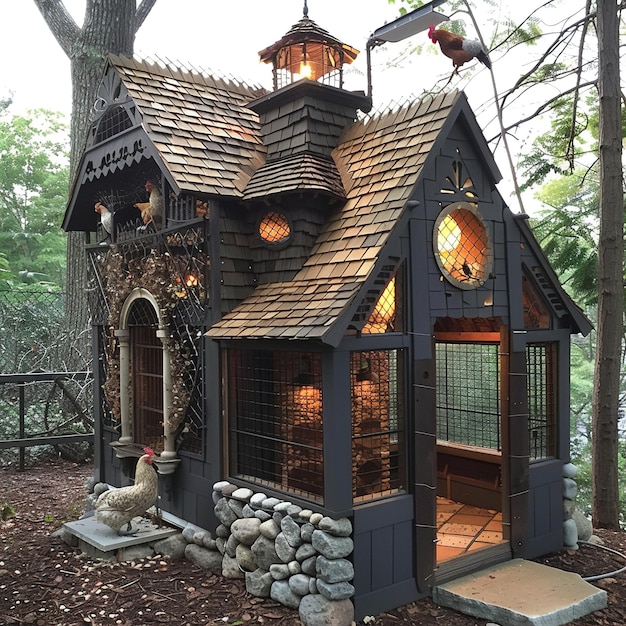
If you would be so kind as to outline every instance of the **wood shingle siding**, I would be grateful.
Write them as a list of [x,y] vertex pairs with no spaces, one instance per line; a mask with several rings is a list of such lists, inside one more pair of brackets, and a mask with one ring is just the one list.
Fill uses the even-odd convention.
[[[316,241],[310,256],[292,280],[257,287],[254,294],[228,314],[207,333],[212,338],[243,336],[250,338],[275,337],[297,339],[316,337],[322,340],[340,316],[346,314],[346,325],[350,320],[349,310],[355,296],[376,267],[381,252],[402,215],[419,179],[421,169],[437,137],[437,133],[458,101],[465,99],[456,93],[431,98],[414,105],[356,122],[342,135],[332,156],[347,193],[346,203],[331,216]],[[408,152],[398,149],[399,145],[412,146],[413,150]]]
[[124,84],[143,117],[143,125],[180,188],[201,193],[240,196],[251,175],[263,163],[265,150],[260,139],[258,116],[246,106],[253,100],[265,94],[265,90],[215,78],[198,72],[175,69],[171,66],[145,62],[124,57],[110,56],[110,63],[120,75]]

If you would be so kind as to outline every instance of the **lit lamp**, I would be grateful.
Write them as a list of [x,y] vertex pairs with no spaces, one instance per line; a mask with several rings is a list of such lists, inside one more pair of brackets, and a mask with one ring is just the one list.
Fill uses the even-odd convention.
[[438,241],[437,243],[441,255],[453,253],[458,247],[461,240],[461,230],[457,222],[449,213],[442,221],[439,226],[437,234]]
[[370,402],[375,395],[378,384],[378,376],[372,371],[370,359],[366,358],[362,358],[360,364],[359,369],[356,373],[355,377],[355,381],[353,389],[354,399],[359,403]]
[[321,390],[314,385],[311,359],[308,357],[303,357],[300,362],[300,367],[299,372],[293,382],[293,401],[296,408],[294,412],[294,419],[296,423],[304,423],[316,421],[321,418]]
[[308,6],[305,0],[302,19],[298,22],[278,41],[258,53],[263,63],[271,63],[273,68],[273,81],[275,90],[302,79],[317,81],[321,79],[326,83],[341,88],[343,87],[343,65],[352,63],[358,55],[359,51],[335,38],[308,17]]
[[370,334],[385,333],[389,328],[393,328],[396,314],[395,276],[387,284],[378,300],[370,317],[361,332],[364,334]]
[[175,295],[180,299],[187,297],[190,290],[198,290],[200,285],[199,277],[194,272],[190,271],[186,273],[185,278],[176,277],[175,282]]

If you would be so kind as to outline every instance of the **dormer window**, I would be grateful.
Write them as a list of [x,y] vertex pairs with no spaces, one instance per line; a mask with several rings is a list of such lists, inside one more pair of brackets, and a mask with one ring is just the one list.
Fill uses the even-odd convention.
[[99,120],[95,137],[94,144],[97,144],[110,138],[133,126],[133,123],[126,109],[122,106],[112,106]]

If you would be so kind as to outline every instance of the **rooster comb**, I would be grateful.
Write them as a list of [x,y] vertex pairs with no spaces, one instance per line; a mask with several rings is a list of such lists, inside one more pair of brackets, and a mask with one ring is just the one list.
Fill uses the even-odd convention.
[[144,453],[150,456],[155,456],[154,450],[149,447],[144,447],[144,450],[143,448]]

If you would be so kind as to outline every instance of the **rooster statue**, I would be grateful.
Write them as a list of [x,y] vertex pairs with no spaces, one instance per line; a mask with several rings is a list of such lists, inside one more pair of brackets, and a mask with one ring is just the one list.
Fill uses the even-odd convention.
[[458,73],[458,69],[465,63],[474,58],[478,60],[491,70],[491,62],[487,54],[479,40],[467,39],[461,36],[442,29],[436,29],[434,25],[430,25],[428,32],[428,36],[434,44],[438,43],[443,54],[451,59],[455,68],[455,73]]
[[[98,521],[108,526],[121,535],[132,534],[132,519],[143,514],[156,502],[158,491],[158,479],[157,474],[152,464],[155,454],[153,450],[146,447],[143,455],[137,461],[134,485],[124,487],[116,489],[110,489],[101,494],[96,501],[95,506]],[[127,528],[122,533],[121,528],[127,523]]]
[[151,223],[154,228],[158,229],[162,226],[164,213],[164,204],[163,197],[158,187],[149,179],[145,184],[145,189],[149,194],[149,201],[144,203],[136,203],[134,206],[141,211],[142,220],[144,225],[139,228],[145,231]]

